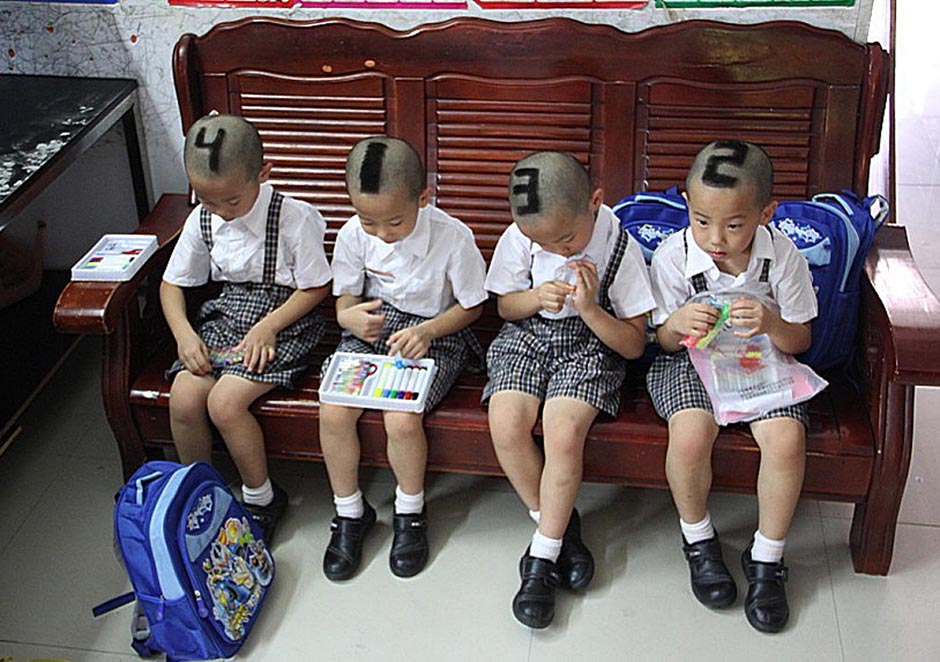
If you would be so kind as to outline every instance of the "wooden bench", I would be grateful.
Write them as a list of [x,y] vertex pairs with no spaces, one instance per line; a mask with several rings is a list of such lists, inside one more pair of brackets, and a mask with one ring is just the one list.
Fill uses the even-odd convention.
[[[746,26],[694,20],[631,34],[561,18],[515,23],[462,18],[398,33],[380,25],[337,18],[305,22],[255,18],[216,26],[203,36],[183,35],[174,50],[174,70],[183,131],[211,109],[245,115],[260,128],[277,189],[315,204],[329,221],[328,251],[336,230],[352,212],[343,185],[344,155],[355,140],[385,132],[409,140],[423,156],[437,204],[471,225],[487,260],[509,219],[506,180],[511,163],[531,150],[556,149],[571,152],[585,163],[610,204],[638,189],[661,190],[681,182],[696,150],[710,139],[733,136],[764,144],[776,166],[775,195],[792,199],[845,188],[866,192],[870,157],[877,151],[887,88],[889,58],[879,45],[858,45],[841,34],[790,21]],[[828,375],[833,385],[812,402],[804,496],[856,504],[850,543],[856,571],[885,575],[890,565],[896,521],[911,457],[914,384],[940,384],[940,348],[934,342],[940,327],[940,304],[924,283],[912,259],[903,226],[884,227],[868,260],[854,372],[860,391],[842,374]],[[155,288],[189,207],[186,195],[164,195],[137,231],[157,234],[162,248],[145,271],[128,283],[71,283],[62,294],[54,317],[59,330],[104,336],[103,402],[128,474],[149,455],[172,444],[168,419],[169,384],[162,377],[175,352],[160,312]],[[667,427],[652,408],[638,367],[625,383],[620,416],[595,423],[585,449],[585,480],[663,488]],[[427,418],[430,470],[500,474],[480,399],[484,376],[466,376]],[[317,371],[313,369],[295,391],[276,390],[253,404],[272,456],[319,461]],[[759,450],[745,428],[723,429],[714,451],[714,484],[717,490],[754,493]],[[387,466],[381,417],[372,411],[361,418],[362,463]],[[500,325],[492,304],[475,329],[486,342]],[[325,354],[339,335],[334,325],[322,348]]]

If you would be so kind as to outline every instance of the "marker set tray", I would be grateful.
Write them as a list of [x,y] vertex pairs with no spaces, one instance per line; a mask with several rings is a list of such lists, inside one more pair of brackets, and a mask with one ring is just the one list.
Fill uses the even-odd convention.
[[379,355],[336,352],[321,382],[319,392],[320,402],[373,409],[396,410],[419,413],[424,410],[428,389],[434,377],[436,369],[433,359],[408,359]]

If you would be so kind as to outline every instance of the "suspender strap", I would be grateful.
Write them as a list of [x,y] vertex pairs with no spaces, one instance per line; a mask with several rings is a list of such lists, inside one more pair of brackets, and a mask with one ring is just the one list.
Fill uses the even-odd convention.
[[610,313],[613,313],[609,294],[609,290],[612,285],[621,265],[622,261],[624,255],[630,239],[629,233],[624,229],[620,227],[620,232],[614,247],[612,255],[606,269],[603,282],[600,285],[600,291],[599,304],[602,308]]
[[283,198],[281,193],[274,191],[268,207],[264,247],[263,282],[267,284],[276,284],[276,274],[280,217]]
[[211,254],[212,246],[211,213],[203,207],[200,211],[200,228],[202,237]]
[[[698,273],[691,277],[690,281],[693,288],[694,293],[698,294],[699,293],[707,290],[707,282],[703,273]],[[687,263],[688,253],[688,245],[686,231],[682,230],[683,245],[686,261]]]

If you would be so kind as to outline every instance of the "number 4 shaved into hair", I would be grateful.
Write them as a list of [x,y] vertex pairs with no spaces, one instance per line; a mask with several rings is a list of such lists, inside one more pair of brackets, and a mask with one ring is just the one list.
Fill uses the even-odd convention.
[[225,134],[225,129],[219,128],[213,141],[207,143],[205,140],[206,128],[202,127],[197,134],[194,145],[199,148],[210,149],[209,162],[209,168],[211,172],[217,173],[219,170],[219,155]]

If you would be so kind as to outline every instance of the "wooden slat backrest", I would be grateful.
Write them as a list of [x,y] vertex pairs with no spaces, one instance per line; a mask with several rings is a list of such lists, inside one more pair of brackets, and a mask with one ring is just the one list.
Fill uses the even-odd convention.
[[352,211],[343,188],[343,160],[350,146],[362,136],[385,132],[407,139],[423,154],[436,202],[471,226],[487,259],[509,218],[505,182],[512,161],[536,149],[560,149],[574,153],[589,169],[609,204],[636,190],[660,190],[681,182],[696,150],[709,139],[740,136],[765,145],[776,166],[775,195],[784,198],[804,198],[821,191],[867,187],[869,159],[877,150],[886,86],[886,53],[876,45],[857,45],[842,34],[790,21],[746,26],[693,20],[628,35],[610,26],[588,25],[561,18],[512,23],[463,18],[400,32],[375,24],[339,19],[298,22],[262,17],[218,25],[203,36],[184,35],[176,46],[174,68],[184,132],[194,120],[213,109],[246,115],[260,128],[267,158],[274,163],[272,182],[287,193],[314,203],[328,220],[331,236]]

